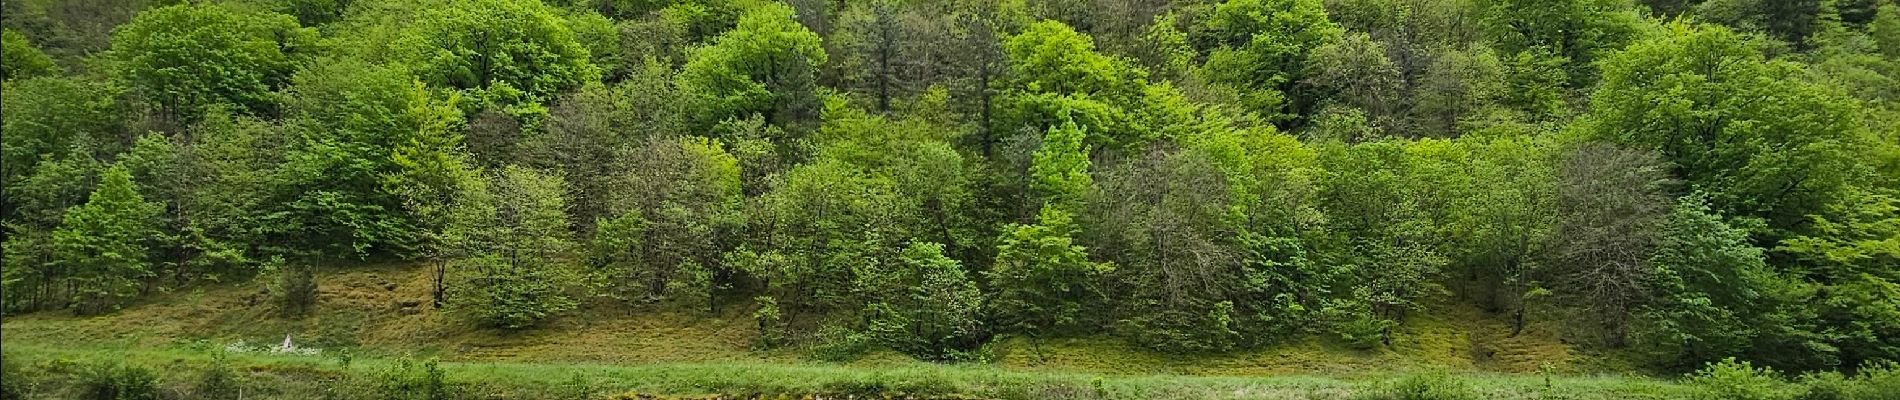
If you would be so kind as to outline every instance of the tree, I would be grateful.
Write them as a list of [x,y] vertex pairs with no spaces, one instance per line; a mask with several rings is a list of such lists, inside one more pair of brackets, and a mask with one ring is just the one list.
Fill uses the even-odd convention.
[[1004,43],[1009,69],[1008,80],[993,83],[999,85],[1002,113],[992,130],[1008,132],[1073,124],[1087,131],[1086,143],[1100,150],[1135,150],[1162,135],[1167,124],[1144,120],[1150,90],[1146,82],[1146,73],[1126,60],[1097,53],[1092,38],[1058,22],[1044,21],[1029,25],[1019,34],[1011,37]]
[[1301,84],[1306,85],[1314,93],[1323,95],[1335,101],[1367,111],[1373,122],[1381,126],[1396,128],[1396,114],[1401,111],[1400,92],[1402,83],[1398,68],[1386,57],[1386,48],[1365,34],[1349,34],[1338,40],[1319,45],[1310,51],[1302,73],[1305,77]]
[[1210,81],[1228,85],[1240,91],[1240,106],[1264,117],[1279,119],[1305,111],[1311,105],[1291,104],[1288,99],[1303,99],[1307,97],[1287,95],[1295,90],[1294,85],[1303,80],[1308,53],[1323,44],[1339,39],[1344,31],[1330,19],[1320,0],[1240,0],[1222,2],[1200,18],[1189,33],[1194,46],[1207,54],[1199,73]]
[[1659,154],[1598,142],[1584,144],[1571,150],[1557,170],[1557,204],[1559,221],[1547,247],[1553,291],[1566,304],[1580,305],[1586,321],[1594,322],[1595,335],[1612,348],[1624,345],[1629,312],[1649,300],[1648,282],[1654,269],[1649,263],[1671,206],[1669,192],[1674,181]]
[[999,328],[1037,338],[1078,332],[1100,322],[1100,316],[1090,313],[1106,300],[1101,278],[1115,269],[1111,264],[1094,262],[1089,259],[1086,248],[1075,243],[1076,228],[1069,213],[1057,207],[1046,207],[1039,213],[1036,224],[1012,225],[1004,229],[1003,237],[999,239],[996,260],[988,274],[990,286],[995,292],[989,303],[999,318]]
[[601,217],[593,241],[593,258],[605,266],[622,286],[627,298],[661,299],[677,295],[703,301],[709,311],[714,309],[714,292],[724,281],[715,275],[730,275],[721,268],[723,251],[731,241],[725,239],[740,221],[740,179],[737,161],[717,143],[701,137],[652,138],[628,154],[631,168],[621,178],[625,183],[614,195],[609,216]]
[[1880,52],[1891,59],[1900,58],[1900,5],[1887,4],[1879,7],[1876,18],[1869,25],[1869,34],[1874,40]]
[[1087,198],[1094,189],[1090,168],[1090,147],[1083,143],[1087,132],[1072,121],[1065,121],[1063,125],[1051,127],[1045,134],[1041,146],[1034,153],[1030,173],[1032,180],[1030,188],[1042,200],[1044,208],[1057,208],[1067,212],[1079,212]]
[[277,14],[246,14],[217,5],[174,5],[143,12],[114,34],[112,41],[113,76],[148,101],[156,103],[162,113],[174,123],[190,123],[207,107],[217,104],[227,104],[242,112],[260,115],[274,115],[278,109],[270,93],[289,84],[293,73],[314,55],[317,37],[315,29],[301,28],[293,17]]
[[560,177],[527,168],[511,166],[488,178],[490,182],[472,184],[460,195],[448,233],[450,240],[468,257],[454,262],[455,283],[449,287],[448,308],[485,325],[507,329],[528,328],[578,305],[569,292],[576,285],[578,277],[572,266],[573,248],[566,215],[565,184]]
[[53,244],[56,250],[56,263],[69,271],[73,291],[72,304],[80,313],[98,313],[116,309],[126,300],[142,293],[144,280],[156,276],[150,261],[149,238],[156,233],[160,206],[145,201],[136,190],[130,174],[125,167],[116,165],[103,172],[99,186],[84,205],[70,209],[60,227],[53,235]]
[[1656,290],[1657,301],[1638,310],[1642,327],[1637,336],[1640,344],[1673,367],[1689,367],[1727,356],[1747,353],[1752,340],[1768,327],[1752,325],[1754,315],[1773,305],[1762,289],[1766,280],[1775,279],[1765,262],[1761,249],[1748,244],[1748,233],[1730,225],[1714,214],[1699,196],[1688,196],[1674,206],[1660,234],[1655,254],[1650,259],[1656,274],[1649,285]]
[[1660,152],[1692,189],[1706,193],[1711,206],[1720,214],[1766,220],[1768,230],[1755,233],[1771,240],[1782,237],[1837,196],[1848,179],[1858,171],[1856,150],[1869,140],[1864,126],[1854,116],[1859,108],[1833,90],[1799,79],[1800,66],[1784,61],[1770,61],[1727,28],[1672,24],[1666,34],[1634,44],[1604,62],[1602,85],[1593,98],[1593,110],[1584,125],[1597,137],[1632,147]]
[[54,64],[51,58],[30,42],[26,36],[12,29],[7,29],[0,33],[0,81],[40,76],[54,75],[60,72],[60,68]]
[[1900,314],[1900,308],[1892,307],[1900,298],[1900,271],[1890,267],[1900,264],[1900,201],[1892,191],[1881,192],[1856,190],[1826,210],[1826,214],[1811,216],[1813,228],[1810,233],[1784,240],[1773,251],[1796,259],[1787,267],[1800,274],[1814,277],[1822,286],[1810,301],[1818,310],[1834,346],[1840,349],[1842,365],[1857,365],[1874,360],[1892,359],[1900,353],[1900,324],[1893,323]]
[[818,35],[798,24],[790,7],[774,3],[747,10],[736,27],[715,39],[713,44],[694,51],[678,76],[678,84],[700,112],[696,113],[691,125],[703,131],[729,119],[743,119],[755,114],[763,115],[768,124],[785,125],[813,120],[819,110],[817,94],[817,70],[828,60]]
[[1481,45],[1474,45],[1466,48],[1448,50],[1438,55],[1417,80],[1413,93],[1414,99],[1410,113],[1417,121],[1417,125],[1425,135],[1457,137],[1461,122],[1474,116],[1482,115],[1486,110],[1510,95],[1505,79],[1507,66],[1491,48]]
[[627,152],[654,139],[668,138],[685,133],[686,106],[671,83],[672,73],[669,67],[656,62],[645,66],[622,82],[612,85],[590,84],[556,102],[551,108],[545,131],[522,138],[514,147],[518,152],[512,155],[526,165],[563,172],[574,189],[572,216],[581,232],[591,231],[596,219],[608,216],[615,191],[623,189],[624,174],[618,173],[628,170]]
[[1551,161],[1550,143],[1528,136],[1505,133],[1481,132],[1492,136],[1467,137],[1463,144],[1474,146],[1467,170],[1474,182],[1482,182],[1473,193],[1454,206],[1463,210],[1454,222],[1470,233],[1468,251],[1464,257],[1468,267],[1486,270],[1486,275],[1491,279],[1488,298],[1491,308],[1507,312],[1513,319],[1512,335],[1520,334],[1525,327],[1529,300],[1549,291],[1544,286],[1546,262],[1540,257],[1557,222],[1556,164]]
[[[418,221],[408,201],[445,196],[446,177],[454,172],[460,137],[452,130],[461,123],[461,114],[456,111],[457,97],[438,98],[401,70],[339,59],[300,73],[292,90],[298,100],[290,105],[297,146],[290,151],[273,184],[272,210],[265,218],[270,229],[267,238],[291,245],[290,251],[364,256],[371,253],[400,254],[413,250],[419,239]],[[434,194],[407,192],[433,190]]]
[[1242,339],[1235,305],[1250,301],[1243,261],[1248,255],[1241,240],[1240,220],[1231,213],[1236,205],[1225,177],[1206,154],[1189,151],[1169,151],[1159,146],[1145,155],[1104,171],[1099,197],[1091,198],[1083,235],[1098,258],[1113,262],[1116,267],[1114,294],[1123,313],[1125,334],[1144,346],[1185,352],[1230,350]]
[[1622,47],[1635,37],[1638,19],[1628,0],[1484,0],[1479,3],[1483,9],[1480,23],[1486,35],[1496,43],[1499,51],[1505,55],[1529,51],[1546,53],[1568,60],[1564,67],[1573,85],[1567,89],[1580,89],[1595,81],[1593,67],[1599,53]]
[[945,256],[943,245],[929,242],[911,242],[901,253],[898,269],[878,278],[886,278],[873,293],[885,294],[869,306],[871,315],[870,332],[887,346],[923,359],[952,361],[965,358],[980,345],[982,324],[980,318],[983,296],[974,281],[970,280],[960,263]]
[[[66,157],[103,158],[123,150],[130,144],[130,138],[122,136],[121,116],[124,111],[113,99],[117,94],[107,86],[90,83],[85,80],[47,77],[7,81],[0,95],[0,101],[6,110],[0,117],[0,154],[0,183],[4,183],[8,194],[4,200],[6,217],[10,220],[19,219],[21,200],[16,194],[29,188],[19,186],[42,162],[59,161]],[[54,211],[53,221],[57,220],[63,209]]]
[[[526,103],[538,103],[559,93],[599,79],[600,70],[591,63],[588,48],[578,41],[566,22],[538,0],[447,0],[436,6],[424,8],[405,21],[407,29],[394,44],[394,58],[413,69],[418,77],[430,85],[471,91],[474,99],[500,99],[523,96]],[[500,105],[506,107],[524,105],[516,103]]]

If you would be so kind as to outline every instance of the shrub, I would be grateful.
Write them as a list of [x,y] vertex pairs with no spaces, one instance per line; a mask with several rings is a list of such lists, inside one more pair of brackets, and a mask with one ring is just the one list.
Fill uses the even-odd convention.
[[1748,362],[1729,358],[1719,362],[1713,362],[1691,375],[1687,382],[1694,390],[1694,398],[1713,400],[1793,400],[1800,394],[1799,388],[1784,381],[1770,368],[1755,368]]
[[1441,372],[1428,373],[1412,375],[1399,380],[1372,398],[1382,400],[1462,400],[1477,399],[1476,395],[1465,381]]
[[237,375],[232,369],[224,353],[214,353],[212,365],[200,375],[195,394],[197,399],[238,399],[241,395],[241,384]]
[[86,369],[82,377],[84,393],[83,398],[93,400],[157,400],[161,398],[157,387],[155,374],[146,368],[121,364],[98,364]]
[[404,359],[382,372],[377,388],[381,395],[380,398],[395,400],[444,400],[453,398],[452,393],[455,388],[446,380],[444,371],[440,367],[437,360],[431,359],[418,364],[408,359]]
[[296,263],[286,264],[280,259],[273,259],[271,268],[277,272],[277,279],[274,283],[279,294],[283,312],[288,316],[302,316],[309,312],[315,304],[317,299],[317,284],[314,274],[315,267],[307,263]]
[[24,398],[27,377],[19,365],[14,362],[15,358],[9,355],[0,355],[0,400],[15,400]]
[[1900,400],[1900,363],[1886,362],[1882,363],[1871,363],[1862,367],[1856,376],[1847,382],[1844,399],[1859,400]]

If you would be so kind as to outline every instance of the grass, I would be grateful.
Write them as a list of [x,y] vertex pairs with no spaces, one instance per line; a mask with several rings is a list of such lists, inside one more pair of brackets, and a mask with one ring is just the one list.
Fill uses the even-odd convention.
[[[1232,377],[1165,375],[1117,375],[1016,371],[996,366],[914,364],[878,367],[750,362],[619,365],[579,363],[442,362],[447,382],[461,398],[530,399],[636,397],[640,395],[698,398],[724,395],[803,398],[849,395],[909,398],[1058,399],[1350,399],[1376,395],[1408,376],[1403,374],[1368,374],[1354,377],[1292,376]],[[9,343],[6,350],[8,362],[24,364],[31,390],[25,398],[67,398],[82,366],[124,362],[159,372],[162,389],[188,399],[197,376],[213,365],[212,351],[180,349],[81,348]],[[335,357],[242,353],[227,355],[251,399],[334,398],[371,398],[389,371],[397,369],[404,360],[381,358],[359,359],[346,364]],[[1545,376],[1479,373],[1451,375],[1473,398],[1660,399],[1685,397],[1685,387],[1667,382],[1630,377],[1557,376],[1546,386]]]
[[[1364,352],[1322,337],[1295,337],[1271,348],[1217,355],[1186,356],[1151,352],[1108,337],[1052,339],[1036,343],[1009,337],[991,345],[994,363],[968,365],[933,365],[884,351],[844,364],[816,363],[799,350],[756,351],[749,307],[731,303],[715,314],[667,305],[593,307],[522,333],[480,329],[429,307],[429,275],[418,265],[384,264],[320,271],[316,311],[304,317],[286,319],[257,282],[214,285],[159,295],[117,313],[87,318],[52,312],[7,317],[0,327],[8,361],[41,378],[43,398],[71,398],[84,366],[122,360],[153,369],[176,398],[189,398],[195,374],[210,369],[212,352],[231,343],[276,344],[289,334],[299,345],[355,354],[348,366],[333,358],[241,353],[230,357],[258,398],[376,398],[350,395],[374,386],[405,359],[440,359],[449,381],[474,398],[591,398],[634,393],[680,396],[862,394],[1019,399],[1177,399],[1375,398],[1402,378],[1446,370],[1481,398],[1677,398],[1680,386],[1647,378],[1591,375],[1589,357],[1576,354],[1548,328],[1534,325],[1521,335],[1509,336],[1507,322],[1469,307],[1444,305],[1400,328],[1390,349]],[[1544,375],[1530,374],[1546,364],[1563,373],[1547,388]]]

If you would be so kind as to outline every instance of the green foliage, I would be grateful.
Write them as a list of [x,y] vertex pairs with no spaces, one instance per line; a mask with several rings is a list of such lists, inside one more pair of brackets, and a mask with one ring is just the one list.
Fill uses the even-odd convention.
[[175,5],[146,11],[115,32],[112,39],[113,76],[179,122],[193,121],[208,107],[220,104],[229,105],[240,111],[268,116],[276,112],[277,106],[271,92],[289,84],[293,72],[309,61],[315,52],[317,34],[314,30],[300,27],[294,18],[279,14],[244,13],[216,5]]
[[157,275],[150,260],[149,241],[157,232],[158,205],[146,201],[136,190],[129,173],[123,166],[115,165],[101,174],[101,182],[85,204],[68,210],[60,227],[53,235],[55,262],[70,274],[74,288],[72,300],[82,312],[96,313],[113,310],[140,293],[143,281]]
[[953,361],[968,359],[978,345],[982,327],[980,317],[983,298],[974,281],[970,280],[960,263],[944,256],[944,245],[928,242],[911,242],[900,256],[902,269],[866,277],[877,289],[884,301],[872,303],[868,311],[872,317],[868,329],[870,334],[885,345],[923,359]]
[[614,275],[630,300],[637,297],[657,299],[676,295],[698,300],[711,307],[712,296],[723,282],[713,282],[715,271],[723,262],[721,245],[739,222],[740,179],[737,161],[716,142],[697,137],[680,137],[669,139],[651,139],[643,146],[633,150],[624,193],[616,193],[611,212],[618,214],[598,221],[591,245],[592,257]]
[[1025,129],[1044,130],[1073,124],[1088,131],[1085,143],[1095,148],[1136,151],[1143,145],[1166,136],[1172,128],[1184,123],[1164,103],[1173,94],[1168,86],[1148,86],[1145,72],[1127,60],[1098,53],[1091,37],[1059,22],[1043,21],[1026,26],[1021,33],[1007,39],[1003,45],[1009,68],[1007,80],[992,81],[992,89],[998,92],[999,117],[990,129],[1002,132],[1013,132]]
[[1879,7],[1877,16],[1869,25],[1869,34],[1874,40],[1880,52],[1890,58],[1900,58],[1900,5],[1887,4]]
[[1657,271],[1652,284],[1660,300],[1641,311],[1647,328],[1637,333],[1639,343],[1657,352],[1657,358],[1676,365],[1715,361],[1726,355],[1743,354],[1761,331],[1769,327],[1755,324],[1777,301],[1766,287],[1775,276],[1765,263],[1762,249],[1749,244],[1745,232],[1728,224],[1710,212],[1698,196],[1681,201],[1671,213],[1669,222],[1661,230],[1660,242],[1650,262]]
[[1468,382],[1460,378],[1451,376],[1442,372],[1432,372],[1410,375],[1390,383],[1386,387],[1366,395],[1358,396],[1353,398],[1368,400],[1471,400],[1479,397]]
[[1711,362],[1688,378],[1687,383],[1699,389],[1695,398],[1704,399],[1775,400],[1798,398],[1799,389],[1782,380],[1773,369],[1764,367],[1757,369],[1748,362],[1728,358],[1715,362]]
[[317,298],[317,284],[314,274],[315,267],[306,263],[287,263],[279,259],[274,259],[266,266],[266,270],[274,270],[276,280],[273,287],[276,291],[282,312],[287,316],[300,317],[309,313],[315,306]]
[[756,114],[763,116],[768,123],[778,125],[796,124],[816,117],[819,109],[817,94],[817,69],[828,60],[819,37],[797,22],[792,8],[773,3],[749,9],[739,21],[738,26],[716,38],[713,44],[694,51],[678,76],[678,84],[699,111],[692,114],[693,127],[706,129],[729,119],[744,119]]
[[996,291],[990,302],[999,318],[999,328],[1035,336],[1074,332],[1096,320],[1089,312],[1106,298],[1099,279],[1114,269],[1112,265],[1090,261],[1085,247],[1075,244],[1076,229],[1068,212],[1056,207],[1043,207],[1035,224],[1004,227],[1004,236],[999,239],[996,260],[989,272],[990,287]]
[[1843,185],[1858,174],[1855,151],[1867,140],[1865,126],[1856,122],[1857,107],[1832,90],[1795,78],[1801,67],[1788,62],[1767,60],[1738,34],[1721,27],[1701,27],[1678,23],[1657,37],[1639,42],[1604,61],[1602,85],[1593,98],[1593,111],[1586,124],[1595,136],[1638,148],[1658,151],[1677,166],[1675,170],[1693,189],[1708,193],[1711,205],[1721,214],[1767,220],[1769,238],[1786,238],[1786,231],[1839,196]]
[[459,397],[460,388],[446,380],[445,372],[436,359],[429,359],[420,363],[408,358],[404,358],[378,372],[374,388],[381,398],[396,400],[447,400]]
[[1041,145],[1034,153],[1030,169],[1031,181],[1030,187],[1044,203],[1044,208],[1055,208],[1068,212],[1076,212],[1095,188],[1090,172],[1089,147],[1084,144],[1086,132],[1072,121],[1066,121],[1060,126],[1051,127],[1045,134]]
[[1577,90],[1595,79],[1591,67],[1600,52],[1621,48],[1635,38],[1639,21],[1628,0],[1484,0],[1481,24],[1486,34],[1498,44],[1500,51],[1506,54],[1541,53],[1565,59],[1564,68],[1570,82],[1580,86],[1558,86]]
[[[36,217],[28,214],[51,212],[55,223],[62,208],[48,209],[33,207],[22,193],[45,190],[49,186],[24,184],[30,175],[54,173],[35,168],[47,161],[61,162],[71,155],[89,159],[120,151],[128,142],[120,134],[121,110],[114,101],[116,94],[108,86],[91,83],[85,79],[49,78],[7,80],[0,92],[0,105],[8,110],[0,116],[0,131],[5,131],[0,140],[0,173],[7,190],[5,216],[12,221]],[[41,183],[59,184],[72,182],[67,179]]]
[[418,243],[417,233],[418,215],[430,204],[440,204],[459,168],[454,151],[461,139],[451,130],[461,123],[456,97],[437,98],[401,70],[350,61],[329,62],[300,73],[292,90],[298,96],[291,108],[297,136],[292,139],[296,142],[273,181],[276,189],[269,201],[274,207],[266,219],[271,237],[298,237],[292,250],[332,255],[400,254]]
[[1209,10],[1190,30],[1190,40],[1207,55],[1198,73],[1210,81],[1229,85],[1240,91],[1240,105],[1249,111],[1271,118],[1285,118],[1288,112],[1300,112],[1289,99],[1294,85],[1304,79],[1309,51],[1342,37],[1343,29],[1329,18],[1323,3],[1317,0],[1243,0],[1223,2]]
[[82,398],[90,400],[160,400],[162,395],[157,384],[157,378],[151,370],[138,366],[119,363],[100,363],[86,366],[82,377],[84,381]]
[[196,398],[211,400],[235,400],[242,397],[244,386],[241,379],[233,368],[225,352],[213,353],[212,365],[199,374],[198,381],[192,390]]
[[12,29],[7,29],[0,33],[0,81],[51,75],[55,75],[60,72],[60,68],[54,64],[52,59],[30,42],[26,36]]
[[573,265],[573,245],[566,215],[565,182],[560,177],[523,167],[510,166],[490,178],[491,182],[474,182],[464,187],[457,197],[445,235],[465,258],[453,261],[450,273],[455,281],[449,288],[448,307],[482,324],[507,329],[528,328],[578,306],[570,291],[578,285],[578,277]]
[[[470,99],[490,99],[509,98],[518,93],[526,97],[521,102],[538,103],[559,93],[599,79],[600,70],[592,63],[587,45],[578,41],[566,21],[538,0],[446,0],[421,10],[404,22],[407,29],[393,46],[395,60],[400,60],[424,82],[436,87],[468,90]],[[500,104],[505,107],[522,106],[519,102]]]

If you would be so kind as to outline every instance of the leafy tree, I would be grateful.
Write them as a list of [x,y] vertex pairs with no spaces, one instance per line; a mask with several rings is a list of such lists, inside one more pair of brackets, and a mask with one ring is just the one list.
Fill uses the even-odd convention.
[[550,109],[550,117],[543,132],[523,138],[515,147],[519,151],[515,155],[523,164],[564,172],[574,189],[572,216],[581,232],[590,231],[596,218],[608,217],[614,192],[623,189],[624,174],[618,173],[628,169],[627,154],[631,148],[657,138],[666,138],[684,132],[685,106],[671,84],[671,70],[665,66],[657,63],[648,65],[626,80],[612,86],[593,84],[582,87],[580,91],[563,98]]
[[52,240],[56,251],[56,263],[70,272],[74,307],[81,313],[97,313],[116,309],[128,299],[142,293],[144,280],[155,276],[150,259],[148,239],[157,232],[156,224],[160,210],[158,205],[147,202],[137,191],[126,168],[116,165],[103,172],[100,184],[85,204],[69,210],[59,229],[54,232]]
[[405,22],[408,28],[394,44],[395,59],[400,60],[425,82],[433,86],[476,91],[472,98],[493,99],[525,96],[530,104],[599,79],[600,70],[591,63],[588,48],[578,41],[566,22],[538,0],[448,0],[431,7],[425,7]]
[[1437,296],[1445,290],[1437,279],[1450,261],[1444,242],[1453,237],[1434,231],[1449,227],[1447,202],[1462,195],[1463,183],[1431,180],[1459,178],[1430,173],[1430,168],[1449,170],[1459,167],[1442,160],[1461,158],[1441,141],[1407,142],[1389,140],[1349,146],[1330,146],[1320,151],[1319,164],[1324,173],[1320,180],[1319,201],[1329,221],[1328,238],[1321,240],[1320,262],[1342,265],[1345,287],[1337,289],[1348,298],[1325,306],[1337,332],[1363,345],[1389,343],[1391,330],[1411,312],[1422,308],[1423,300]]
[[1507,55],[1529,51],[1546,53],[1568,60],[1565,69],[1573,85],[1568,89],[1578,89],[1594,81],[1592,66],[1599,52],[1621,48],[1635,37],[1638,20],[1628,0],[1484,0],[1480,2],[1483,12],[1480,23],[1486,35],[1496,43],[1499,51]]
[[904,212],[892,180],[837,158],[825,157],[792,169],[783,177],[783,181],[761,199],[760,209],[753,211],[755,227],[770,233],[755,235],[752,240],[763,243],[764,257],[783,261],[758,266],[769,268],[750,272],[765,280],[782,306],[789,309],[831,311],[860,309],[863,304],[858,289],[859,269],[875,268],[882,263],[896,260],[893,242],[909,236],[905,228],[914,225],[903,219],[913,215]]
[[1816,278],[1824,285],[1810,302],[1818,306],[1823,323],[1841,352],[1841,360],[1844,365],[1856,365],[1873,360],[1891,359],[1900,353],[1900,327],[1893,323],[1900,310],[1893,306],[1898,299],[1895,282],[1900,282],[1900,272],[1888,266],[1900,265],[1900,224],[1900,202],[1890,193],[1855,191],[1838,203],[1829,207],[1826,214],[1813,216],[1813,233],[1786,239],[1774,250],[1797,259],[1790,268]]
[[1481,269],[1490,280],[1487,296],[1492,308],[1505,311],[1513,318],[1512,336],[1521,333],[1525,326],[1530,299],[1548,291],[1544,284],[1546,264],[1541,257],[1557,222],[1556,207],[1557,201],[1556,166],[1551,160],[1550,143],[1527,136],[1497,134],[1493,136],[1467,137],[1464,143],[1474,147],[1467,171],[1473,180],[1485,183],[1455,206],[1463,210],[1454,222],[1470,233],[1469,249],[1463,257],[1469,268]]
[[1487,46],[1475,45],[1468,48],[1448,50],[1438,55],[1417,80],[1413,93],[1413,106],[1410,111],[1423,136],[1434,135],[1455,136],[1462,121],[1481,115],[1512,94],[1506,82],[1507,67],[1497,53]]
[[1233,198],[1224,177],[1209,157],[1197,152],[1169,152],[1158,149],[1104,172],[1100,198],[1091,202],[1085,233],[1097,257],[1116,263],[1116,296],[1126,311],[1127,334],[1143,345],[1168,350],[1191,351],[1218,351],[1233,348],[1240,339],[1235,302],[1246,301],[1242,260],[1248,255],[1240,242],[1239,221],[1231,217]]
[[454,107],[457,98],[439,99],[399,70],[347,61],[327,63],[299,74],[293,90],[299,100],[291,104],[297,147],[289,153],[274,182],[272,203],[277,205],[266,219],[270,237],[296,244],[291,250],[324,252],[332,255],[381,253],[398,254],[410,250],[418,238],[417,222],[405,201],[417,198],[401,191],[435,189],[437,194],[417,196],[441,198],[444,176],[452,172],[451,150],[459,145],[459,138],[450,131],[462,122]]
[[1386,56],[1387,51],[1384,46],[1364,34],[1351,34],[1334,41],[1319,45],[1310,51],[1305,67],[1303,84],[1311,88],[1312,92],[1326,96],[1338,102],[1366,111],[1374,122],[1382,126],[1394,127],[1401,105],[1399,100],[1401,81],[1399,70]]
[[631,170],[624,175],[628,182],[614,198],[611,217],[603,217],[593,240],[594,258],[623,280],[628,297],[663,298],[675,295],[701,300],[711,309],[713,291],[721,283],[714,280],[715,269],[721,268],[724,239],[739,222],[740,191],[738,162],[716,142],[696,137],[655,138],[631,152]]
[[1034,224],[1008,226],[999,240],[996,260],[988,274],[990,286],[995,292],[990,302],[999,320],[999,328],[1029,335],[1034,338],[1077,332],[1099,322],[1100,316],[1090,314],[1107,298],[1100,283],[1103,276],[1114,270],[1113,265],[1090,261],[1085,247],[1075,243],[1076,227],[1069,212],[1056,207],[1044,207]]
[[1035,151],[1030,173],[1032,180],[1030,187],[1043,202],[1045,208],[1057,208],[1069,212],[1078,212],[1095,187],[1090,172],[1090,147],[1084,144],[1086,132],[1072,121],[1065,121],[1062,126],[1054,127],[1046,132],[1041,146]]
[[55,75],[61,70],[46,54],[32,44],[25,35],[11,29],[7,29],[0,33],[0,81],[39,76]]
[[1344,31],[1329,18],[1325,8],[1320,0],[1239,0],[1219,3],[1198,20],[1189,35],[1196,48],[1207,54],[1199,72],[1210,81],[1229,85],[1240,91],[1240,103],[1245,109],[1269,118],[1281,118],[1289,113],[1299,113],[1305,107],[1291,102],[1288,95],[1303,78],[1309,52],[1321,45],[1340,38]]
[[1761,249],[1748,244],[1747,233],[1728,224],[1713,213],[1698,196],[1689,196],[1674,206],[1661,232],[1656,251],[1650,260],[1656,271],[1651,284],[1660,299],[1640,310],[1644,327],[1636,337],[1642,345],[1656,352],[1659,359],[1674,363],[1678,367],[1686,367],[1734,354],[1743,354],[1750,342],[1764,327],[1751,325],[1751,316],[1768,305],[1761,290],[1764,280],[1776,278],[1766,264]]
[[455,284],[449,287],[448,308],[486,325],[508,329],[528,328],[578,305],[569,292],[577,283],[578,278],[571,263],[573,247],[565,213],[565,183],[560,177],[527,168],[510,166],[489,178],[492,182],[470,184],[459,196],[448,233],[452,243],[463,248],[468,257],[454,262]]
[[743,119],[755,114],[764,116],[767,123],[778,125],[794,124],[815,118],[819,108],[817,93],[817,71],[828,59],[817,35],[797,23],[791,8],[777,4],[767,4],[746,11],[736,28],[721,35],[710,45],[694,51],[678,76],[678,84],[700,112],[694,113],[692,127],[706,129],[729,119]]
[[1161,135],[1163,126],[1143,119],[1150,91],[1146,81],[1146,73],[1125,60],[1097,53],[1092,38],[1058,22],[1045,21],[1028,25],[1023,32],[1008,39],[1004,45],[1010,71],[1008,81],[998,81],[1002,113],[992,130],[1010,132],[1026,129],[1039,129],[1071,123],[1088,130],[1087,143],[1099,149],[1133,150]]
[[1679,23],[1671,26],[1666,34],[1634,44],[1604,62],[1602,86],[1593,98],[1593,111],[1585,125],[1597,136],[1637,148],[1660,151],[1692,189],[1708,193],[1710,204],[1719,214],[1766,219],[1770,237],[1780,237],[1838,196],[1844,184],[1857,170],[1855,150],[1866,138],[1865,126],[1855,121],[1856,106],[1831,90],[1796,78],[1801,67],[1784,61],[1770,61],[1728,29],[1720,27],[1697,27]]
[[[89,83],[83,79],[49,78],[15,79],[4,83],[4,90],[0,90],[0,101],[7,110],[0,117],[0,154],[0,174],[8,192],[5,200],[5,215],[10,221],[19,218],[22,197],[16,194],[36,189],[20,186],[44,161],[58,161],[65,157],[103,158],[122,150],[131,143],[129,138],[122,137],[121,110],[113,99],[117,95],[107,86]],[[56,222],[62,209],[53,211],[52,220]]]
[[175,5],[144,11],[114,34],[112,41],[113,76],[148,101],[155,103],[172,122],[190,123],[208,107],[217,104],[227,104],[239,111],[273,116],[277,109],[271,92],[289,84],[293,73],[314,55],[317,37],[315,30],[300,27],[295,19],[281,14],[244,13],[216,5]]
[[1887,4],[1879,7],[1877,16],[1869,25],[1869,34],[1874,40],[1880,52],[1890,58],[1900,58],[1900,5]]
[[983,296],[974,281],[970,280],[960,263],[945,256],[943,245],[929,242],[913,242],[907,245],[900,256],[901,268],[878,278],[892,278],[882,282],[883,300],[870,304],[871,319],[869,330],[888,346],[921,358],[935,360],[956,360],[964,358],[980,344],[982,326],[980,318]]

